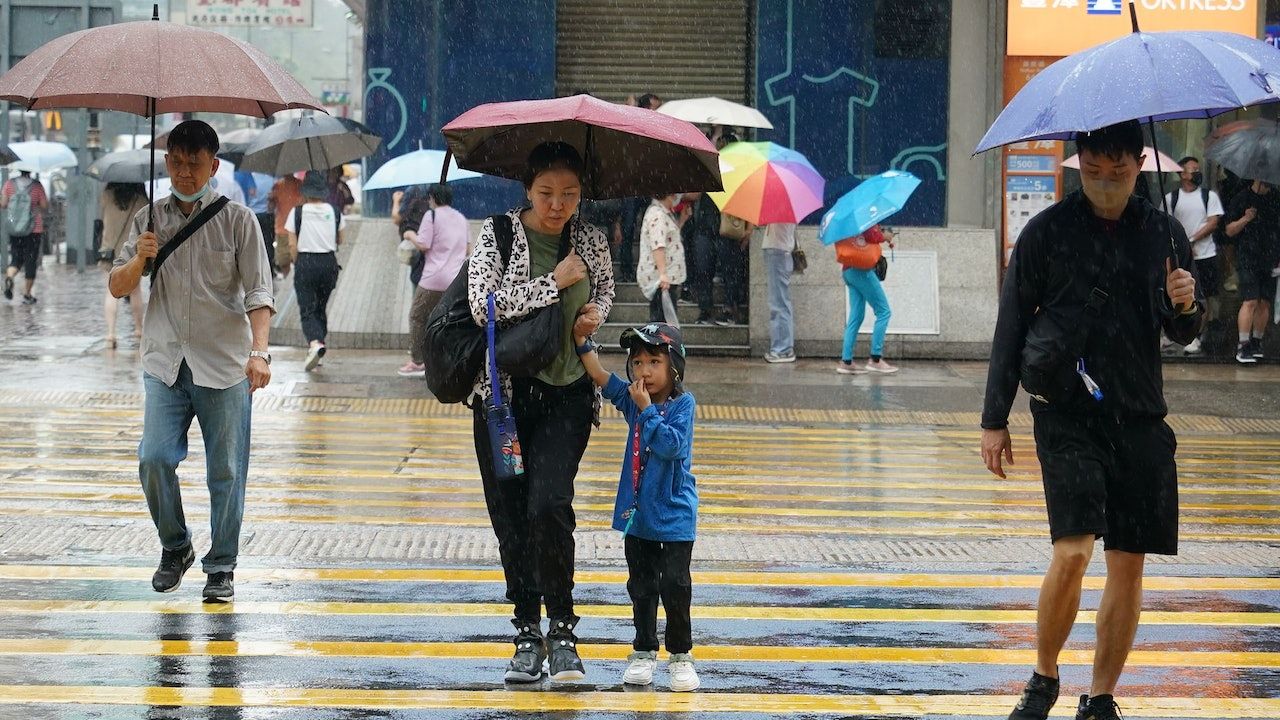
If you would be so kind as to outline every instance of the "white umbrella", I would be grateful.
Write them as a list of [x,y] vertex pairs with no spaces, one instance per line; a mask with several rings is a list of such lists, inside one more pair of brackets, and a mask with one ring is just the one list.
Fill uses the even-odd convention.
[[62,143],[39,141],[29,141],[9,144],[10,149],[20,158],[9,166],[13,169],[39,173],[43,173],[62,168],[74,167],[79,164],[76,155],[68,146]]
[[[1148,145],[1143,150],[1146,159],[1141,168],[1141,172],[1169,172],[1176,173],[1181,172],[1181,168],[1173,158],[1161,152],[1159,153]],[[1080,166],[1079,154],[1067,158],[1061,166],[1079,170]],[[1158,153],[1160,167],[1157,171],[1156,157]]]
[[734,127],[773,129],[773,125],[761,112],[751,107],[716,97],[702,97],[667,102],[659,107],[658,112],[693,123]]

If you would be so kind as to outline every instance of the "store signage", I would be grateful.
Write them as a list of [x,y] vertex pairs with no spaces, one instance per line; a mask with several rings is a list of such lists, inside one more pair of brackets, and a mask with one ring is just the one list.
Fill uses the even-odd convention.
[[[1013,56],[1064,56],[1124,36],[1132,31],[1127,0],[1008,0],[1007,54]],[[1140,26],[1144,31],[1193,30],[1229,31],[1256,38],[1259,28],[1258,0],[1136,0],[1136,10]]]

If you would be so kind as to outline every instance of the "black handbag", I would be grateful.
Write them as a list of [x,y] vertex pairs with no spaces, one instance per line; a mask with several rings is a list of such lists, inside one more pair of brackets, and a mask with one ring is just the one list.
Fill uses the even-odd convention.
[[882,255],[875,264],[874,269],[876,277],[882,282],[887,278],[888,260]]
[[[533,377],[553,362],[563,348],[565,308],[559,302],[531,312],[498,334],[496,351],[498,368],[513,377]],[[514,242],[514,229],[510,218],[505,215],[494,216],[494,230],[500,245],[512,246]],[[557,260],[563,260],[569,253],[571,247],[570,236],[572,223],[567,223],[562,231]]]
[[1020,371],[1020,384],[1032,397],[1049,405],[1073,393],[1088,390],[1076,366],[1083,355],[1088,338],[1109,298],[1106,289],[1114,272],[1116,259],[1103,256],[1098,274],[1085,304],[1078,312],[1070,313],[1042,307],[1035,315],[1030,325],[1022,352]]

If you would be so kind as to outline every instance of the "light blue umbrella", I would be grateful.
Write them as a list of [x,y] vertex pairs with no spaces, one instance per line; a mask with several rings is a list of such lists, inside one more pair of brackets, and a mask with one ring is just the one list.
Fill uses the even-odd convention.
[[39,141],[27,141],[10,144],[9,148],[19,157],[18,161],[11,163],[10,167],[15,170],[22,170],[38,173],[43,173],[62,168],[74,167],[79,164],[76,155],[68,146],[62,143]]
[[902,209],[921,182],[915,175],[902,171],[888,171],[867,179],[840,198],[823,217],[820,228],[820,238],[824,245],[832,245],[846,238],[857,236],[871,227],[885,220]]
[[[364,190],[388,189],[439,182],[446,154],[443,150],[419,149],[394,158],[383,164],[369,179],[363,186]],[[481,177],[481,173],[459,168],[455,160],[451,160],[447,177],[450,182]]]

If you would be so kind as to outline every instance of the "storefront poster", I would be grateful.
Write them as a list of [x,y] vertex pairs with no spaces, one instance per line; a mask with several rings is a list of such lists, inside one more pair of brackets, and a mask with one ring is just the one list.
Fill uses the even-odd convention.
[[[1007,54],[1011,56],[1065,56],[1126,35],[1132,31],[1128,0],[1008,0]],[[1258,34],[1258,0],[1137,0],[1135,8],[1140,28],[1144,31],[1195,30],[1227,31],[1254,37]]]
[[313,0],[188,0],[185,16],[185,24],[200,27],[276,27],[305,28],[313,26]]

